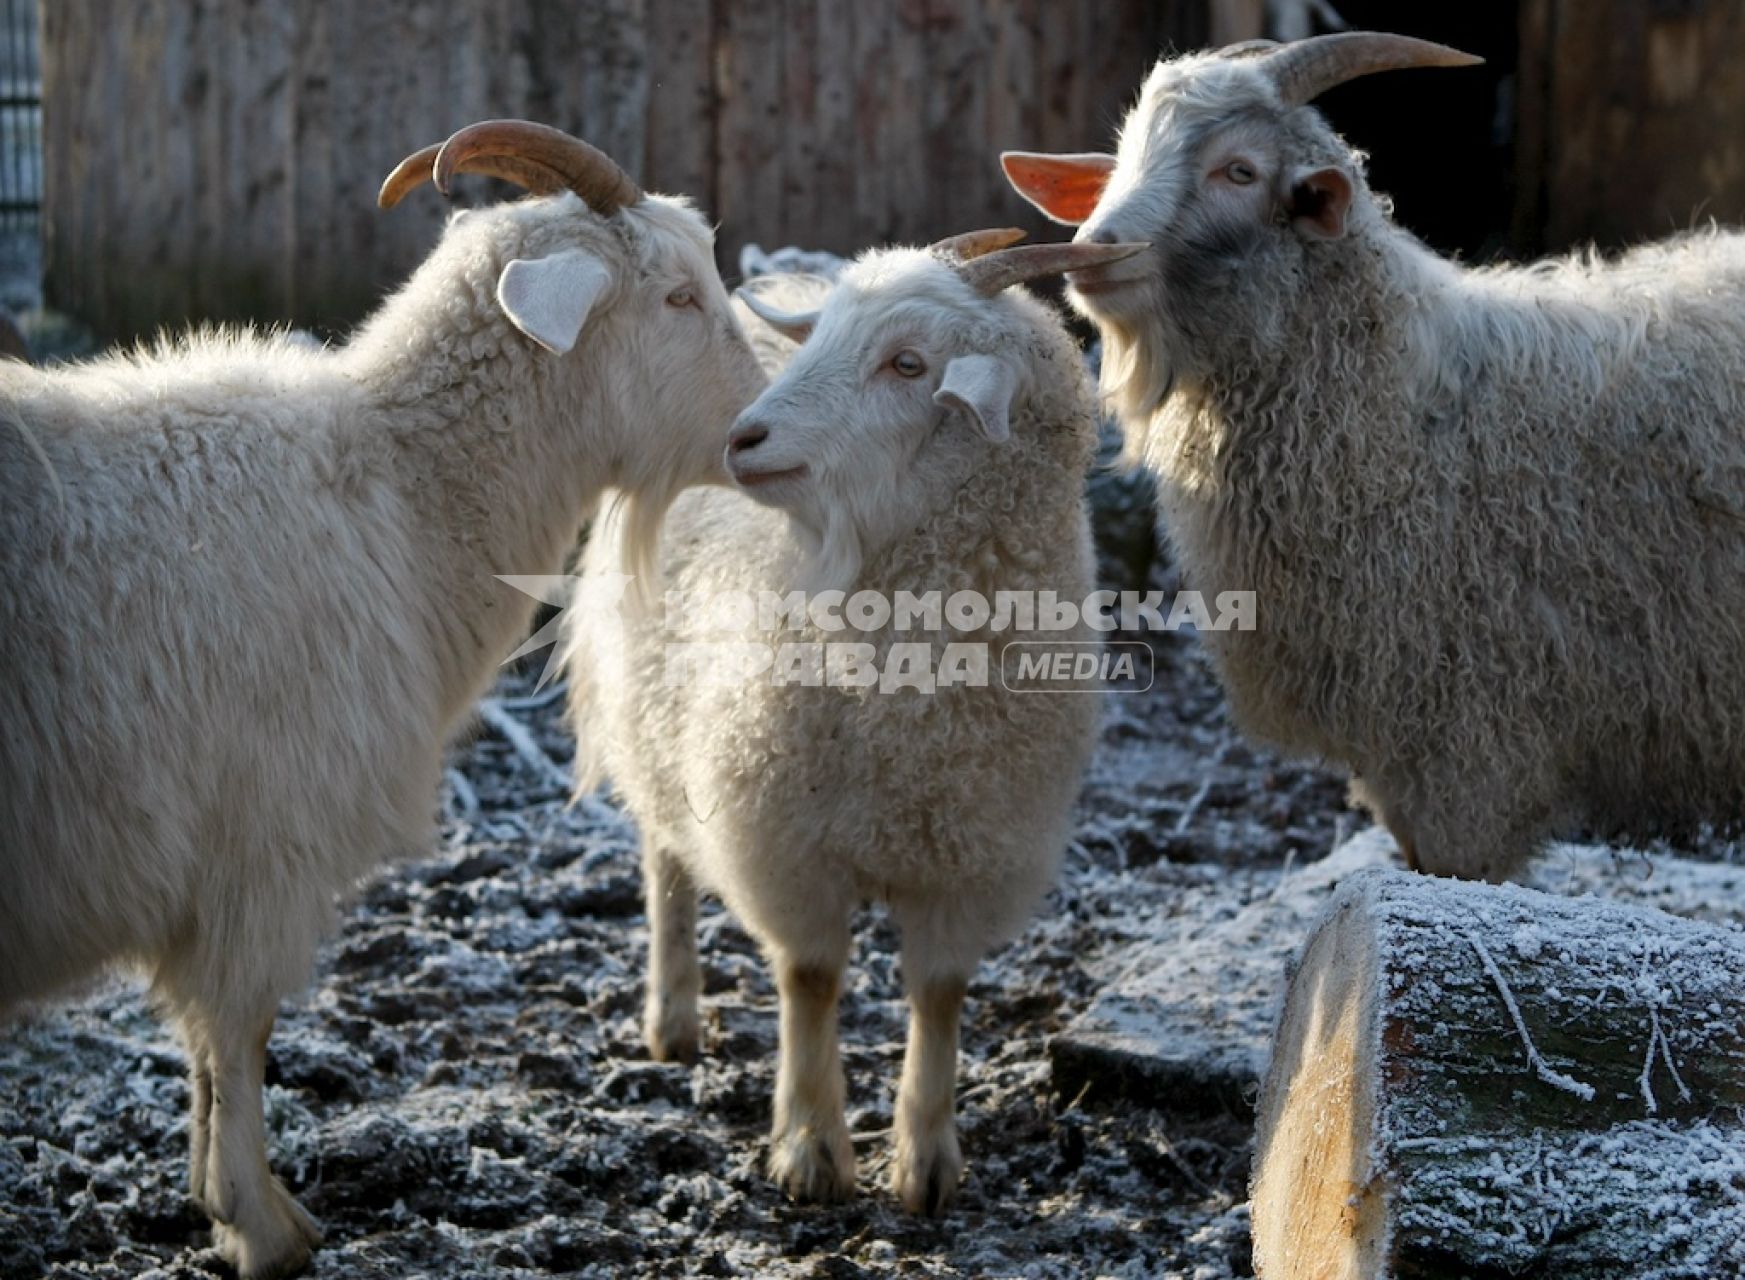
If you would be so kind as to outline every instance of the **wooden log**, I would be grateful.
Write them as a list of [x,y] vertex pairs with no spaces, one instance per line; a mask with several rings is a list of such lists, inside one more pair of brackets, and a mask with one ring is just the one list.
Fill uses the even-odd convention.
[[1259,1108],[1252,1213],[1256,1275],[1266,1280],[1456,1280],[1528,1276],[1575,1280],[1708,1280],[1745,1275],[1745,933],[1619,904],[1373,870],[1342,886],[1291,975]]

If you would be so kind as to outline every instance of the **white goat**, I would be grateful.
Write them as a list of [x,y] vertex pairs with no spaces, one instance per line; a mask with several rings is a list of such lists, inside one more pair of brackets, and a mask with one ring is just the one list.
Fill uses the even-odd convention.
[[1238,717],[1251,731],[1351,768],[1363,798],[1420,868],[1493,878],[1510,874],[1546,835],[1568,825],[1641,832],[1745,813],[1745,535],[1745,235],[1704,232],[1639,249],[1609,263],[1585,256],[1523,268],[1464,269],[1438,257],[1391,221],[1388,202],[1368,191],[1361,158],[1306,104],[1335,83],[1393,67],[1470,65],[1477,58],[1403,37],[1362,32],[1278,47],[1260,44],[1159,63],[1122,130],[1117,156],[1006,157],[1016,186],[1085,240],[1149,239],[1152,250],[1112,271],[1078,276],[1072,297],[1106,336],[1105,386],[1122,408],[1133,454],[1157,472],[1167,524],[1194,587],[1257,591],[1259,629],[1210,636]]
[[[729,469],[747,495],[696,490],[675,504],[662,538],[665,580],[673,592],[703,604],[810,583],[854,595],[835,629],[828,600],[782,632],[709,623],[709,607],[575,631],[569,648],[573,715],[587,766],[604,766],[641,822],[651,945],[645,1035],[655,1058],[687,1058],[697,1050],[699,976],[694,910],[699,886],[719,894],[772,955],[782,1007],[771,1173],[795,1198],[842,1199],[855,1184],[834,1015],[855,906],[873,898],[887,903],[903,932],[903,972],[911,1003],[910,1040],[897,1102],[892,1186],[909,1210],[936,1212],[953,1196],[962,1165],[953,1107],[959,1012],[977,960],[1019,927],[1053,875],[1093,737],[1097,700],[1081,682],[1074,696],[1011,692],[999,677],[1011,635],[969,615],[913,631],[894,613],[856,612],[860,592],[915,595],[1046,591],[1081,600],[1094,580],[1083,481],[1095,447],[1095,411],[1076,348],[1055,314],[1011,283],[1034,275],[1119,258],[1133,249],[1047,245],[955,260],[1016,233],[973,233],[934,248],[869,252],[849,268],[813,316],[777,315],[755,294],[747,303],[805,342],[779,379],[742,415],[729,441]],[[806,683],[786,662],[807,660],[807,646],[861,644],[870,668],[889,675],[903,651],[943,674],[955,643],[987,654],[987,683],[941,684],[935,691]],[[740,641],[774,663],[766,676],[739,681],[682,680],[678,645]],[[585,553],[588,573],[609,571],[618,549],[603,535]],[[1094,639],[1083,623],[1049,639],[1085,643]]]
[[184,1035],[192,1065],[191,1187],[217,1223],[217,1244],[245,1278],[294,1270],[319,1238],[314,1224],[268,1171],[260,1100],[265,1047],[280,997],[304,982],[336,895],[387,860],[429,848],[443,744],[529,621],[532,604],[493,575],[557,571],[591,503],[607,484],[635,493],[633,560],[679,487],[720,475],[719,441],[734,415],[764,383],[713,267],[709,229],[685,201],[643,195],[607,157],[575,139],[525,122],[484,122],[408,159],[382,189],[385,206],[422,181],[471,170],[513,179],[548,197],[455,216],[430,258],[342,351],[323,354],[272,336],[210,336],[50,373],[5,365],[0,370],[0,584],[0,1012],[54,992],[114,961],[139,965]]

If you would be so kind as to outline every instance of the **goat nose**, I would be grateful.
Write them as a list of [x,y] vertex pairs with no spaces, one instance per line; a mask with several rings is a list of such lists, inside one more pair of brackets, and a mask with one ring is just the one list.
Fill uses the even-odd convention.
[[1088,238],[1089,243],[1107,245],[1121,243],[1121,238],[1114,229],[1106,225],[1091,234]]
[[767,427],[758,423],[749,423],[734,427],[728,438],[728,450],[730,454],[738,454],[752,449],[767,439],[769,433]]

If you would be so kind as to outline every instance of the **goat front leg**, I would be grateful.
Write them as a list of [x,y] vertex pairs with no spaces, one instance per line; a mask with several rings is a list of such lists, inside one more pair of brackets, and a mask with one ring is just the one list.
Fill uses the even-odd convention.
[[937,1216],[955,1196],[963,1164],[955,1123],[955,1094],[960,1018],[968,980],[955,976],[930,976],[909,983],[910,1018],[909,1035],[895,1113],[895,1155],[891,1178],[891,1188],[908,1211]]
[[796,1200],[839,1201],[852,1196],[856,1165],[844,1114],[845,1085],[838,1047],[837,1005],[846,952],[846,937],[840,951],[830,960],[801,960],[782,952],[775,957],[780,1006],[780,1048],[770,1162],[770,1175]]
[[[302,1267],[322,1238],[318,1227],[273,1175],[267,1163],[262,1095],[266,1044],[274,1021],[270,1004],[266,1013],[243,1018],[205,1017],[189,1039],[200,1038],[206,1048],[205,1156],[192,1161],[196,1194],[215,1221],[214,1244],[243,1280],[261,1280],[288,1275]],[[201,1066],[195,1065],[195,1113],[198,1118]]]
[[650,937],[650,953],[644,1016],[644,1036],[651,1056],[658,1061],[693,1061],[698,1054],[701,980],[697,938],[697,889],[691,876],[675,855],[650,844],[644,854],[644,890]]

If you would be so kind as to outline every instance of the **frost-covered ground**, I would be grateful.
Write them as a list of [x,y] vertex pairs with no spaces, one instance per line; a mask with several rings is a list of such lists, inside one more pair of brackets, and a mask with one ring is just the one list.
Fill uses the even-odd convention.
[[[1248,1135],[1238,1122],[1052,1096],[1047,1043],[1094,996],[1098,973],[1217,881],[1242,894],[1264,892],[1286,852],[1324,854],[1343,820],[1337,783],[1237,744],[1192,639],[1165,637],[1156,689],[1116,699],[1058,887],[1023,937],[982,967],[967,1009],[959,1112],[970,1169],[957,1206],[940,1222],[908,1218],[881,1187],[905,1020],[890,930],[867,912],[843,1009],[844,1045],[863,1194],[845,1208],[792,1206],[762,1178],[776,1026],[773,985],[747,937],[717,908],[703,920],[707,1024],[704,1059],[693,1068],[652,1064],[636,1029],[645,942],[633,828],[604,800],[566,810],[556,779],[488,728],[457,753],[441,849],[374,882],[346,914],[309,993],[287,1004],[271,1046],[269,1110],[274,1165],[329,1232],[312,1274],[323,1277],[573,1274],[608,1276],[1177,1276],[1211,1280],[1248,1275],[1244,1190]],[[177,1276],[223,1271],[184,1192],[186,1090],[180,1053],[130,984],[117,982],[7,1030],[0,1045],[0,1275]],[[505,703],[559,764],[571,751],[556,702],[516,704],[511,677]]]
[[[1297,878],[1361,820],[1344,809],[1340,783],[1239,742],[1193,638],[1160,636],[1154,690],[1115,698],[1058,886],[1023,937],[985,964],[971,990],[958,1097],[969,1170],[958,1204],[939,1222],[907,1217],[882,1188],[904,1019],[892,934],[867,912],[842,1013],[851,1121],[861,1162],[860,1198],[836,1209],[791,1205],[762,1178],[776,1024],[773,985],[747,936],[718,908],[703,919],[707,1025],[703,1060],[692,1068],[651,1063],[636,1028],[645,942],[633,828],[603,797],[566,809],[557,771],[487,727],[455,753],[440,849],[368,885],[326,948],[312,990],[287,1004],[271,1046],[269,1110],[274,1165],[329,1232],[310,1274],[328,1278],[571,1275],[1158,1277],[1228,1280],[1249,1275],[1244,1186],[1250,1153],[1247,1126],[1174,1092],[1144,1100],[1056,1096],[1049,1068],[1049,1042],[1145,949],[1266,909],[1288,857]],[[180,1054],[132,985],[119,981],[8,1029],[0,1043],[0,1276],[194,1276],[224,1272],[184,1191],[187,1093]],[[1633,858],[1561,852],[1541,865],[1540,883],[1574,892],[1594,888],[1679,911],[1737,921],[1745,903],[1745,872],[1723,864],[1671,876]],[[559,767],[572,749],[554,698],[525,699],[526,677],[507,677],[497,702]],[[1204,1029],[1215,1043],[1226,1015],[1211,1000]]]

